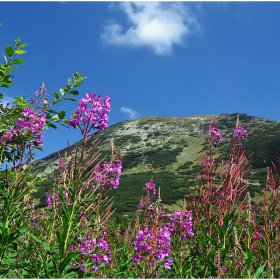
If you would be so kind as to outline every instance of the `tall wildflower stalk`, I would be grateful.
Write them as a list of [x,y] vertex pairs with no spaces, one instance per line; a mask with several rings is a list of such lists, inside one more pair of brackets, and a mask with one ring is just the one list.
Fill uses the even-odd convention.
[[[195,196],[193,205],[194,213],[194,226],[197,250],[203,252],[197,255],[197,261],[205,265],[199,277],[216,276],[222,277],[221,271],[226,271],[225,265],[227,256],[233,248],[232,245],[234,242],[233,229],[241,218],[241,214],[247,204],[243,194],[250,184],[245,180],[251,170],[252,160],[252,154],[242,150],[242,141],[246,141],[248,136],[246,131],[237,118],[236,127],[231,142],[231,153],[229,158],[223,158],[223,155],[216,156],[215,147],[222,143],[222,137],[221,132],[218,128],[218,124],[215,118],[209,129],[209,136],[206,137],[206,141],[209,141],[209,153],[204,155],[201,167],[201,173],[200,182]],[[219,268],[217,271],[215,267]]]
[[[139,220],[134,227],[136,236],[134,242],[133,242],[135,254],[133,258],[138,275],[142,278],[148,278],[161,277],[161,275],[167,275],[170,277],[174,276],[174,269],[178,270],[181,277],[187,274],[182,270],[185,266],[183,263],[185,259],[184,253],[185,254],[188,246],[189,238],[192,238],[194,235],[192,227],[192,212],[187,210],[184,206],[182,211],[176,210],[173,214],[169,214],[165,207],[161,205],[160,186],[158,189],[158,197],[153,203],[151,199],[155,197],[156,193],[155,185],[152,177],[151,181],[146,183],[142,191],[144,192],[138,208],[138,214]],[[172,251],[176,251],[176,255],[172,254]],[[174,244],[179,242],[179,246]],[[175,247],[172,248],[173,243]],[[179,252],[179,258],[177,255]]]
[[137,265],[136,268],[140,276],[144,278],[158,277],[160,274],[159,266],[163,266],[168,270],[172,264],[172,259],[168,259],[171,249],[170,244],[171,240],[170,233],[167,227],[164,225],[163,220],[167,214],[160,204],[161,203],[160,188],[158,192],[158,197],[156,201],[152,203],[150,199],[156,195],[156,191],[154,182],[152,177],[151,181],[146,183],[143,189],[144,194],[138,207],[139,211],[144,211],[144,220],[140,221],[136,228],[136,234],[134,242],[133,242],[135,254],[133,258],[134,263]]
[[109,162],[102,158],[98,147],[99,141],[95,138],[97,133],[89,134],[95,130],[100,131],[108,126],[108,113],[110,109],[110,99],[106,97],[102,99],[94,94],[88,94],[81,101],[78,109],[69,121],[69,125],[81,130],[83,137],[81,147],[73,149],[69,145],[69,154],[64,157],[59,154],[59,169],[55,171],[55,179],[53,189],[46,196],[46,204],[50,209],[50,219],[46,218],[41,221],[41,229],[34,234],[29,234],[33,239],[35,247],[39,245],[40,249],[35,250],[39,256],[38,269],[37,273],[46,277],[53,276],[60,278],[66,275],[70,276],[77,271],[80,276],[99,270],[101,263],[106,264],[110,262],[110,256],[111,252],[106,231],[106,224],[111,214],[112,203],[105,195],[110,188],[118,188],[121,170],[121,159],[118,152],[112,143],[112,155]]

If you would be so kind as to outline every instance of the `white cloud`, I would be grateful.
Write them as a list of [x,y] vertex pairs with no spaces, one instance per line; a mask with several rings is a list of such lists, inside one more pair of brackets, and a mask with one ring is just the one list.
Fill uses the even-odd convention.
[[13,97],[7,96],[9,95],[4,95],[2,99],[0,99],[0,104],[3,104],[3,107],[7,107],[6,106],[9,102],[10,106],[13,104]]
[[199,26],[195,18],[191,14],[185,3],[179,2],[121,2],[118,7],[127,15],[129,27],[126,29],[121,25],[112,20],[108,21],[104,28],[101,37],[104,43],[127,46],[148,47],[152,48],[157,55],[170,55],[174,44],[182,44],[185,37],[191,34],[193,30],[198,30]]
[[134,119],[138,117],[139,115],[139,113],[131,108],[121,107],[120,112],[123,113],[128,114],[128,118],[130,119]]

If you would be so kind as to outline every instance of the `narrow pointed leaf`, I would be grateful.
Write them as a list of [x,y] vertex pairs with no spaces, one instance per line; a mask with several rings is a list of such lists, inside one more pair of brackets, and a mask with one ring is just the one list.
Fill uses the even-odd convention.
[[70,252],[64,259],[61,263],[59,269],[59,271],[61,274],[72,259],[74,261],[79,254],[80,253],[74,252]]
[[74,102],[77,100],[73,98],[63,98],[63,100],[75,101]]
[[79,91],[75,90],[73,90],[68,93],[74,95],[79,95]]
[[26,47],[28,44],[24,43],[25,44],[21,44],[20,47],[21,49]]
[[252,277],[254,279],[255,279],[259,278],[264,269],[264,268],[266,264],[266,262],[264,265],[259,267],[256,271]]
[[14,65],[15,64],[21,64],[25,63],[25,61],[21,59],[16,59],[12,61]]
[[19,49],[15,51],[15,54],[22,54],[26,53],[26,51],[21,49]]

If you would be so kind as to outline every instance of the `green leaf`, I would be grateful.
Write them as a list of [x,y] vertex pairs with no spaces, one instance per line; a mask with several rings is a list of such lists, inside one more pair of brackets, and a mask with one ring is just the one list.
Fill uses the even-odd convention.
[[59,91],[62,97],[63,95],[64,97],[66,90],[65,89],[60,88]]
[[74,95],[79,95],[79,91],[75,90],[73,90],[68,93]]
[[63,100],[67,100],[74,101],[75,103],[76,99],[72,98],[63,98]]
[[15,64],[21,64],[25,63],[25,61],[21,59],[16,59],[12,61],[14,65]]
[[79,254],[80,253],[74,252],[70,252],[64,259],[61,263],[59,267],[59,270],[60,274],[62,273],[71,260],[75,261],[75,260]]
[[63,119],[65,117],[66,113],[66,112],[67,111],[63,110],[59,112],[58,115],[59,119]]
[[264,269],[264,268],[266,264],[266,262],[264,265],[259,267],[256,271],[252,277],[254,279],[259,278]]
[[[6,56],[3,55],[5,62],[5,64],[8,64],[8,60]],[[0,65],[2,66],[1,63]],[[5,70],[5,69],[4,68],[4,70]]]
[[61,101],[60,99],[55,99],[54,101],[53,99],[52,105],[53,105]]
[[[35,146],[36,149],[40,151],[43,151],[42,147],[38,146]],[[36,189],[35,193],[37,191]]]
[[59,120],[59,118],[58,114],[55,114],[51,119],[50,121],[55,122]]
[[10,57],[12,57],[14,55],[14,51],[12,46],[8,45],[7,45],[5,49],[6,50],[6,54]]
[[50,109],[46,110],[50,113],[57,113],[57,111]]
[[1,87],[9,88],[10,85],[13,84],[12,81],[8,80],[10,81],[1,81],[0,84],[3,86]]
[[76,273],[79,269],[79,267],[74,267],[76,268],[71,268],[71,270],[67,270],[67,271],[65,274],[64,273],[62,277],[65,278],[69,279],[76,278]]
[[82,74],[77,73],[79,72],[74,72],[73,75],[74,76],[74,80],[80,79],[80,77]]
[[58,231],[56,231],[57,239],[58,237],[59,246],[60,256],[63,256],[64,254],[64,250],[63,252],[64,247],[63,246],[64,242],[63,241],[63,236],[62,232]]
[[55,96],[56,99],[59,99],[59,94],[56,92],[55,92],[50,93],[54,96]]
[[213,225],[216,230],[218,233],[221,243],[223,244],[224,235],[224,231],[223,231],[222,227],[221,227],[218,225],[215,224]]
[[63,91],[65,94],[70,91],[72,86],[68,84],[69,85],[66,85],[65,89]]
[[74,85],[74,87],[77,87],[83,84],[84,81],[78,81],[80,82],[75,82]]
[[13,71],[18,67],[14,66],[13,67],[9,67],[6,72],[7,73],[9,73]]
[[52,128],[57,129],[57,126],[49,122],[46,123],[47,128],[51,127]]
[[251,271],[252,257],[252,253],[250,249],[246,249],[248,250],[245,252],[243,252],[243,256],[244,255],[246,259],[247,269],[247,276],[249,279],[251,275]]
[[212,263],[213,262],[205,258],[202,258],[201,261],[205,263],[209,269],[213,274],[217,274],[215,272],[216,270],[214,264]]
[[46,251],[50,252],[51,250],[51,249],[48,244],[40,239],[29,232],[28,235],[32,238],[37,242],[41,244],[46,250]]
[[17,38],[15,41],[15,46],[18,46],[20,43],[20,38]]
[[73,75],[74,79],[74,83],[73,87],[77,87],[81,85],[87,77],[86,77],[82,74],[77,73],[79,72],[75,72]]
[[68,84],[66,85],[71,86],[72,86],[72,79],[70,78],[68,78]]
[[0,99],[4,98],[3,97],[3,94],[1,92],[0,94]]
[[15,54],[22,54],[26,53],[26,51],[21,49],[19,49],[15,51]]
[[20,47],[21,49],[26,47],[28,44],[24,43],[25,44],[21,44]]
[[25,106],[31,107],[29,106],[32,106],[28,103],[27,102],[24,98],[25,97],[17,96],[16,95],[16,99],[15,104],[16,104],[22,107]]

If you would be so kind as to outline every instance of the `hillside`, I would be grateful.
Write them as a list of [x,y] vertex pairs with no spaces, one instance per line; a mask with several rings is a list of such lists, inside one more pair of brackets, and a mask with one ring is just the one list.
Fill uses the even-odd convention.
[[[141,191],[145,183],[153,176],[157,186],[161,186],[161,195],[163,202],[169,209],[174,208],[179,204],[189,191],[193,190],[199,177],[201,158],[202,154],[208,147],[208,142],[205,142],[205,138],[208,134],[208,129],[214,117],[204,115],[183,118],[151,116],[116,124],[99,133],[101,151],[105,154],[110,154],[110,142],[113,141],[115,146],[120,150],[123,158],[123,170],[119,188],[110,193],[114,196],[116,211],[120,213],[127,213],[135,211],[141,197]],[[240,114],[239,118],[250,136],[244,146],[248,150],[254,152],[255,161],[251,174],[248,180],[252,183],[248,189],[253,197],[257,197],[265,185],[266,177],[266,167],[271,165],[271,161],[276,161],[280,154],[280,123],[266,119]],[[237,114],[222,114],[217,116],[218,124],[224,138],[231,137],[235,127]],[[45,173],[51,175],[58,164],[58,157],[56,152],[36,162],[36,172]],[[40,187],[35,195],[40,202],[38,206],[44,206],[45,202],[44,186]],[[230,144],[225,140],[218,146],[217,151],[227,153]],[[67,149],[63,149],[60,154],[64,154]],[[73,145],[79,145],[79,141]]]

